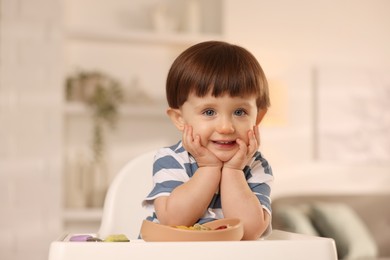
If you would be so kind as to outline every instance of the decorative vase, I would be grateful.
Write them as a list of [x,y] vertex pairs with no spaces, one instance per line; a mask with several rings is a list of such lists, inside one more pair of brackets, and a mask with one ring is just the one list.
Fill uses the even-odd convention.
[[108,186],[108,170],[107,163],[103,160],[96,161],[91,165],[90,176],[90,183],[88,205],[89,207],[98,208],[103,207],[106,193]]

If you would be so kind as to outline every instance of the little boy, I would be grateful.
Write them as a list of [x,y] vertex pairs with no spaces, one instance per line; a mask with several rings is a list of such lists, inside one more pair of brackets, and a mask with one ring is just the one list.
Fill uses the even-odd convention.
[[160,149],[156,154],[153,169],[153,179],[154,187],[143,203],[151,212],[148,220],[167,225],[177,226],[181,225],[188,226],[223,218],[239,218],[244,223],[244,240],[252,240],[268,234],[271,229],[270,225],[271,213],[270,188],[273,178],[271,167],[259,151],[260,141],[258,126],[266,113],[270,104],[267,81],[263,71],[255,57],[242,47],[219,41],[210,41],[197,44],[189,48],[176,58],[168,74],[166,85],[166,94],[169,106],[167,113],[178,130],[182,132],[182,140],[175,145]]

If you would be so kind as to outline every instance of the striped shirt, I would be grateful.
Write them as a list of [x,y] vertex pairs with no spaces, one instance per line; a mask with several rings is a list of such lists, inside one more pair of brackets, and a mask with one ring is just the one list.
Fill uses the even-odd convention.
[[[153,204],[154,199],[163,196],[169,196],[174,189],[180,185],[188,181],[195,173],[198,168],[196,161],[184,148],[181,141],[174,146],[162,148],[156,152],[153,167],[153,186],[152,190],[143,202],[143,206],[149,211],[149,215],[148,220],[158,223]],[[262,156],[260,152],[256,152],[251,160],[243,170],[244,175],[251,190],[256,196],[265,210],[271,215],[271,205],[270,194],[273,177],[271,168],[267,161]],[[198,221],[199,224],[205,223],[214,220],[223,218],[220,193],[216,192],[213,197],[209,205],[207,210],[204,214]]]

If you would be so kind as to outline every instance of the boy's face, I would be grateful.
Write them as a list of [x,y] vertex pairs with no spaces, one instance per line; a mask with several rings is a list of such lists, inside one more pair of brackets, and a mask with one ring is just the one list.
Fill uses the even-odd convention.
[[185,103],[184,103],[179,112],[183,124],[192,126],[194,136],[199,135],[202,145],[217,156],[222,161],[228,161],[235,155],[240,146],[235,142],[237,138],[242,139],[248,146],[248,131],[253,129],[257,122],[258,111],[256,105],[256,99],[254,96],[245,98],[239,97],[232,97],[227,94],[221,97],[214,97],[210,94],[204,97],[199,97],[191,93]]

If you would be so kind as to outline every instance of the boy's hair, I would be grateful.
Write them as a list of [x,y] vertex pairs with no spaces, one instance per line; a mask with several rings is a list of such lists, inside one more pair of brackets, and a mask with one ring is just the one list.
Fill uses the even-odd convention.
[[179,55],[173,63],[168,74],[166,85],[166,93],[168,104],[171,108],[180,108],[187,99],[191,92],[200,97],[206,96],[211,91],[212,96],[219,97],[228,94],[233,97],[245,97],[251,95],[256,95],[257,109],[264,109],[270,107],[269,93],[267,80],[260,65],[254,56],[247,50],[239,46],[219,41],[207,41],[195,45],[189,48]]

